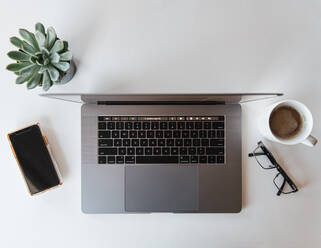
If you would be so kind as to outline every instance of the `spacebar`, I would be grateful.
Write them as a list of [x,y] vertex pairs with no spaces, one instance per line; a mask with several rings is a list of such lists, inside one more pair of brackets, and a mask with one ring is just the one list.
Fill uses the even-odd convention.
[[136,164],[155,164],[172,163],[178,163],[179,159],[178,160],[178,156],[136,156]]

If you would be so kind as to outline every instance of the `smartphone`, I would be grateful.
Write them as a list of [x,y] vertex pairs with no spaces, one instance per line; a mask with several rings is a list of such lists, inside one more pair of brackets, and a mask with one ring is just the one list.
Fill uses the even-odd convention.
[[21,172],[31,195],[34,195],[48,190],[62,184],[61,178],[57,167],[47,147],[46,141],[40,130],[39,124],[35,124],[8,134],[9,142]]

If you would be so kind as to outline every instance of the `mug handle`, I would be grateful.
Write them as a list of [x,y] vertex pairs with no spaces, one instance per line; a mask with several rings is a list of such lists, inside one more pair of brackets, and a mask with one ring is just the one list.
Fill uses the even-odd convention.
[[317,138],[313,137],[315,136],[309,135],[305,140],[301,142],[301,143],[311,147],[314,147],[317,143],[318,142]]

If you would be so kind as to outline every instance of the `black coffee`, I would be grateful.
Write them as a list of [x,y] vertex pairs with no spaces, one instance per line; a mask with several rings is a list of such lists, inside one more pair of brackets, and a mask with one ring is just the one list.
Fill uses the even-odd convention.
[[298,111],[292,107],[288,106],[280,106],[273,110],[270,116],[269,122],[270,128],[273,134],[280,139],[289,139],[293,138],[301,131],[303,123],[302,117]]

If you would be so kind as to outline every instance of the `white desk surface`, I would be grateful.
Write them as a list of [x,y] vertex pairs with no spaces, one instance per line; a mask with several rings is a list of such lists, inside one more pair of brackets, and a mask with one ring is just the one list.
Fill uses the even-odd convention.
[[[37,21],[54,26],[60,38],[68,40],[78,66],[77,74],[69,85],[53,87],[49,92],[116,93],[199,93],[258,92],[283,92],[286,96],[279,99],[293,98],[303,102],[312,110],[315,122],[313,134],[321,139],[320,123],[321,119],[320,105],[321,91],[321,1],[274,0],[266,1],[249,0],[241,1],[170,0],[68,1],[22,1],[2,0],[0,20],[1,33],[0,46],[0,69],[1,87],[0,110],[0,156],[1,160],[0,189],[0,247],[173,247],[256,247],[321,247],[321,145],[311,148],[301,145],[285,146],[265,141],[301,189],[298,193],[277,197],[272,181],[275,172],[267,172],[258,167],[253,159],[248,159],[247,155],[261,138],[256,125],[256,117],[262,108],[275,100],[243,105],[243,211],[238,214],[163,214],[85,215],[80,210],[80,105],[38,97],[41,89],[29,91],[23,86],[14,84],[15,75],[3,69],[11,60],[4,55],[14,47],[9,43],[9,37],[15,35],[20,27],[31,29]],[[40,122],[43,132],[47,135],[65,181],[62,187],[35,197],[29,197],[10,149],[6,136],[7,132],[35,122]]]

